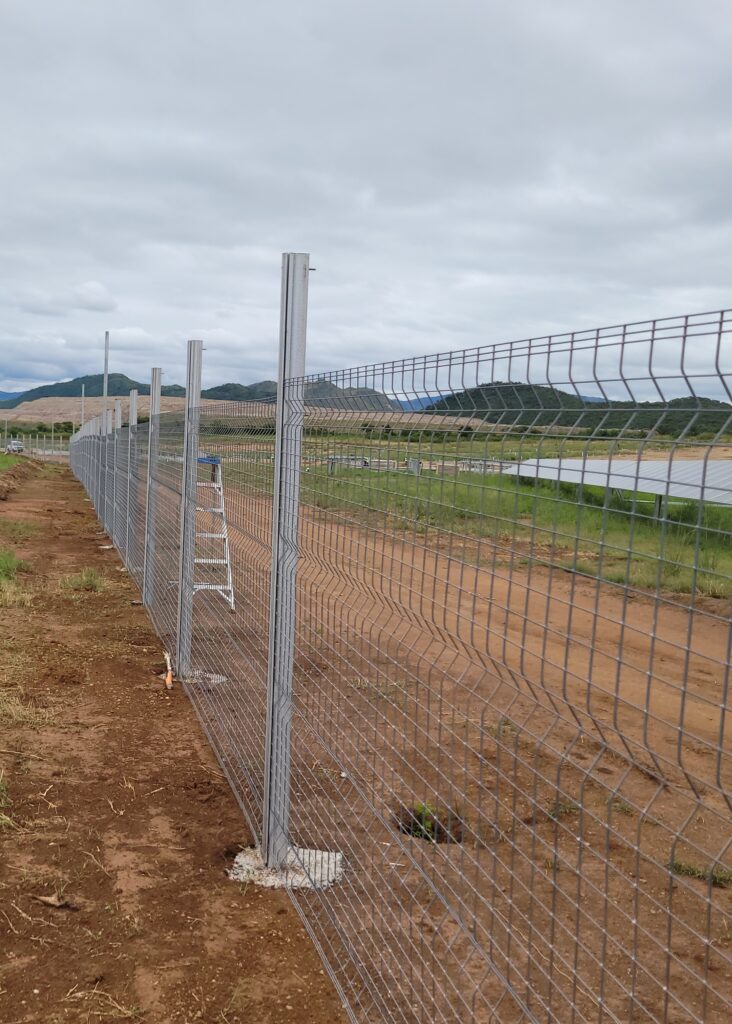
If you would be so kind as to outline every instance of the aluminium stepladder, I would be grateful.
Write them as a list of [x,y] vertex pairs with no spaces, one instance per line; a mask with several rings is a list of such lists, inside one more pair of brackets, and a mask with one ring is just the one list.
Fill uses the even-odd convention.
[[[235,610],[231,565],[223,487],[221,460],[218,456],[199,454],[197,461],[199,465],[211,465],[211,478],[207,481],[197,481],[196,502],[196,552],[194,556],[193,587],[194,592],[205,590],[220,593],[229,606],[231,612]],[[196,566],[216,566],[221,578],[217,580],[196,581]],[[211,548],[209,542],[214,542],[213,547],[217,547],[216,542],[220,542],[220,549],[211,556],[199,557],[200,541],[205,541],[204,550]],[[210,500],[203,500],[206,495],[210,495]]]

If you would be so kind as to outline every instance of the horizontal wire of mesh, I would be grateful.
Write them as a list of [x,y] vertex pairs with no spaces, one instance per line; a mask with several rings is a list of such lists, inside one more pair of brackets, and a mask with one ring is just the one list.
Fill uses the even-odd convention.
[[358,1019],[406,1021],[724,1021],[731,1009],[730,934],[730,752],[728,731],[732,526],[730,313],[641,324],[342,371],[288,382],[289,397],[303,404],[291,833],[293,845],[341,852],[347,864],[342,882],[324,891],[292,894]]

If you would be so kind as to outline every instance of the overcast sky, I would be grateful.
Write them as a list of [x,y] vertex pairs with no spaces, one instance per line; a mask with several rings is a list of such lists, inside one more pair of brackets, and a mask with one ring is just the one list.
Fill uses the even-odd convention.
[[0,389],[12,390],[101,370],[103,330],[112,332],[111,369],[147,381],[151,364],[163,365],[166,383],[184,381],[185,338],[202,337],[205,343],[204,385],[275,376],[281,251],[312,253],[308,371],[634,319],[732,306],[732,12],[728,0],[619,0],[605,4],[559,0],[368,0],[249,0],[127,0],[122,4],[93,0],[0,0]]

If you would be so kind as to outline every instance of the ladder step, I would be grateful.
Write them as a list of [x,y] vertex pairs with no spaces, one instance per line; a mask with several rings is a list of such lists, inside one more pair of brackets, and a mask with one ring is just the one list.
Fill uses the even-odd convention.
[[224,513],[224,508],[211,508],[197,507],[195,512],[210,513],[220,514],[223,515]]
[[194,584],[194,590],[211,590],[219,592],[223,594],[230,592],[231,588],[230,587],[218,584],[196,583],[198,584]]
[[194,561],[195,564],[220,565],[227,565],[229,560],[225,559],[203,558],[195,558]]
[[198,533],[195,535],[198,540],[198,538],[217,539],[226,539],[227,535],[223,533],[203,532],[205,533]]

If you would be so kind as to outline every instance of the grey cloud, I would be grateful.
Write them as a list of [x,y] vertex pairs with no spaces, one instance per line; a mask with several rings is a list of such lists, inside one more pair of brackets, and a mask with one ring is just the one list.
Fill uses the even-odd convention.
[[30,287],[21,290],[16,299],[18,309],[27,314],[61,318],[74,310],[86,310],[94,312],[113,312],[117,307],[116,301],[105,286],[96,281],[88,281],[59,294],[46,293],[41,289]]
[[138,0],[116,7],[70,0],[4,6],[0,14],[0,127],[4,144],[0,176],[0,378],[42,381],[100,369],[103,330],[112,331],[112,368],[146,380],[151,363],[165,366],[169,381],[182,381],[186,337],[205,338],[205,383],[274,376],[279,293],[279,253],[286,249],[311,251],[317,269],[311,283],[309,369],[316,370],[652,316],[730,305],[728,256],[732,243],[732,132],[730,121],[732,18],[721,0],[694,7],[676,0],[623,1],[604,6],[534,0],[504,6],[472,0],[345,4],[340,0],[283,1],[275,5],[147,3]]
[[105,286],[96,281],[88,281],[74,289],[74,304],[77,308],[100,312],[113,312],[117,307],[117,303]]

